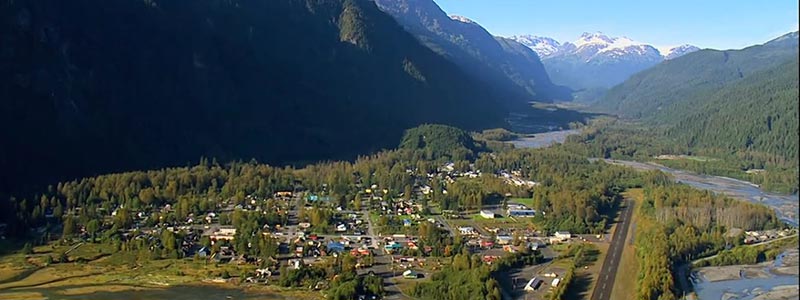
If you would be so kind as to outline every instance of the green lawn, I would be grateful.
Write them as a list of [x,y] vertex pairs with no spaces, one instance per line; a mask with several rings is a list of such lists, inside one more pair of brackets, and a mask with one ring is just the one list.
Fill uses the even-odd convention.
[[187,290],[204,290],[208,293],[226,295],[232,292],[227,289],[235,289],[241,298],[281,299],[285,297],[307,299],[319,298],[319,293],[300,290],[287,290],[273,286],[238,286],[237,281],[218,283],[207,283],[207,281],[220,278],[224,271],[235,278],[248,272],[252,273],[256,267],[251,265],[217,264],[212,261],[185,259],[136,260],[137,253],[118,252],[111,254],[112,247],[107,245],[87,243],[69,253],[70,263],[55,263],[45,266],[44,261],[47,256],[55,256],[72,247],[53,244],[34,248],[35,254],[25,255],[18,253],[0,256],[0,299],[48,299],[54,295],[76,297],[104,294],[109,298],[134,299],[190,299],[202,297],[198,294],[191,297],[186,296]]
[[508,202],[511,203],[517,203],[525,205],[532,209],[533,205],[533,198],[510,198]]

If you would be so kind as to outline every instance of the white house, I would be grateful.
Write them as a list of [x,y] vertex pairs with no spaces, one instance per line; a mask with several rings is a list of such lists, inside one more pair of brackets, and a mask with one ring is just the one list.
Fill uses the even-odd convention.
[[557,239],[564,241],[568,240],[572,237],[570,232],[566,231],[556,231],[554,235]]
[[475,234],[475,231],[473,227],[459,227],[458,229],[461,234],[464,235],[470,235]]
[[557,287],[560,282],[560,278],[557,278],[553,279],[551,286],[555,288],[556,287]]
[[491,211],[485,210],[481,210],[480,212],[480,216],[487,219],[491,219],[495,218],[495,214]]
[[497,243],[501,245],[507,245],[511,243],[513,239],[513,237],[506,235],[499,235],[497,236],[496,237]]

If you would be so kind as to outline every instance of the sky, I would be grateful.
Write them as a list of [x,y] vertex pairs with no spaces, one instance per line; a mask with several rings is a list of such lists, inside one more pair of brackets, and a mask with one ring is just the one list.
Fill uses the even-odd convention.
[[576,40],[584,32],[602,32],[610,36],[624,36],[637,41],[660,47],[690,44],[703,48],[724,49],[738,49],[765,42],[786,33],[798,30],[798,0],[672,0],[668,1],[628,0],[581,1],[575,0],[434,0],[446,13],[464,16],[477,22],[494,35],[505,36],[528,34],[551,37],[561,42]]

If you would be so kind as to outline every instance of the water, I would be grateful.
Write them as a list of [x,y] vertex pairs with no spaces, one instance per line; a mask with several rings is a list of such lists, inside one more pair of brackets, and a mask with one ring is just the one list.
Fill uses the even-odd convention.
[[525,137],[509,142],[518,148],[544,148],[559,143],[563,143],[569,135],[579,134],[581,130],[562,130],[558,131],[552,131],[534,134],[533,136]]
[[[798,226],[798,209],[800,209],[798,195],[784,195],[766,192],[753,183],[726,177],[696,174],[689,172],[670,168],[653,163],[603,159],[607,162],[630,167],[640,170],[658,170],[673,175],[676,181],[700,189],[707,190],[743,200],[766,205],[774,209],[779,218],[794,226]],[[701,280],[694,285],[699,299],[704,300],[720,299],[741,300],[753,300],[759,295],[776,287],[790,285],[797,286],[798,275],[777,275],[767,271],[770,277],[766,278],[743,278],[731,280],[712,282]],[[563,143],[567,136],[579,133],[579,130],[563,130],[538,134],[510,142],[518,148],[541,148],[550,146],[556,143]],[[782,265],[785,253],[780,255],[772,265],[767,267],[768,270]],[[593,157],[592,161],[599,160]]]
[[672,174],[677,182],[689,185],[699,189],[702,189],[755,203],[764,204],[774,209],[778,217],[793,226],[798,226],[798,212],[800,200],[797,194],[793,195],[789,195],[777,194],[763,191],[756,185],[746,181],[726,177],[697,174],[685,171],[673,169],[653,163],[647,163],[607,159],[605,161],[609,163],[628,166],[640,170],[659,170],[666,173]]
[[[800,200],[797,194],[793,195],[777,194],[763,191],[755,184],[745,181],[726,177],[697,174],[685,171],[669,168],[658,164],[629,161],[604,159],[606,162],[630,167],[641,170],[659,170],[673,175],[676,181],[701,189],[756,203],[764,204],[774,209],[778,217],[792,226],[798,226],[798,213]],[[536,134],[531,137],[526,137],[509,142],[518,148],[545,148],[557,143],[563,143],[569,135],[579,134],[581,130],[560,130]]]
[[784,264],[788,254],[793,256],[787,260],[794,260],[791,267],[797,268],[796,261],[798,253],[796,248],[784,252],[777,256],[774,263],[765,266],[764,272],[769,277],[763,278],[750,278],[742,277],[738,279],[711,282],[706,280],[701,275],[695,283],[695,290],[700,300],[726,299],[747,300],[755,299],[759,295],[769,291],[776,287],[785,286],[792,286],[796,289],[798,282],[798,275],[784,275],[773,273],[774,268],[789,266]]
[[776,276],[769,278],[745,278],[741,279],[712,282],[703,281],[695,285],[697,295],[699,300],[704,300],[723,299],[726,295],[734,297],[728,299],[745,300],[751,300],[763,292],[767,292],[777,286],[797,285],[798,276]]

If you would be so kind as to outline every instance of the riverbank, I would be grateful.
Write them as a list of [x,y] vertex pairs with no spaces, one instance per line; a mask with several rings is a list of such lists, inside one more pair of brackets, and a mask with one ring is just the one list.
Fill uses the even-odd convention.
[[552,131],[528,135],[508,142],[518,148],[543,148],[551,146],[555,144],[562,143],[565,141],[568,136],[579,134],[581,130],[573,129],[569,130]]
[[755,203],[763,204],[773,208],[776,212],[779,218],[794,226],[798,226],[798,210],[800,210],[800,200],[798,200],[798,195],[783,195],[766,192],[760,189],[758,186],[746,181],[726,177],[705,175],[670,168],[651,162],[645,163],[641,162],[607,159],[603,160],[609,163],[626,166],[639,170],[658,170],[672,175],[677,182],[686,184],[696,188],[706,190]]
[[800,284],[798,284],[798,277],[800,250],[794,248],[786,251],[775,260],[754,265],[740,265],[713,267],[705,267],[695,270],[692,275],[698,298],[702,300],[758,300],[781,299],[798,299],[800,295]]

